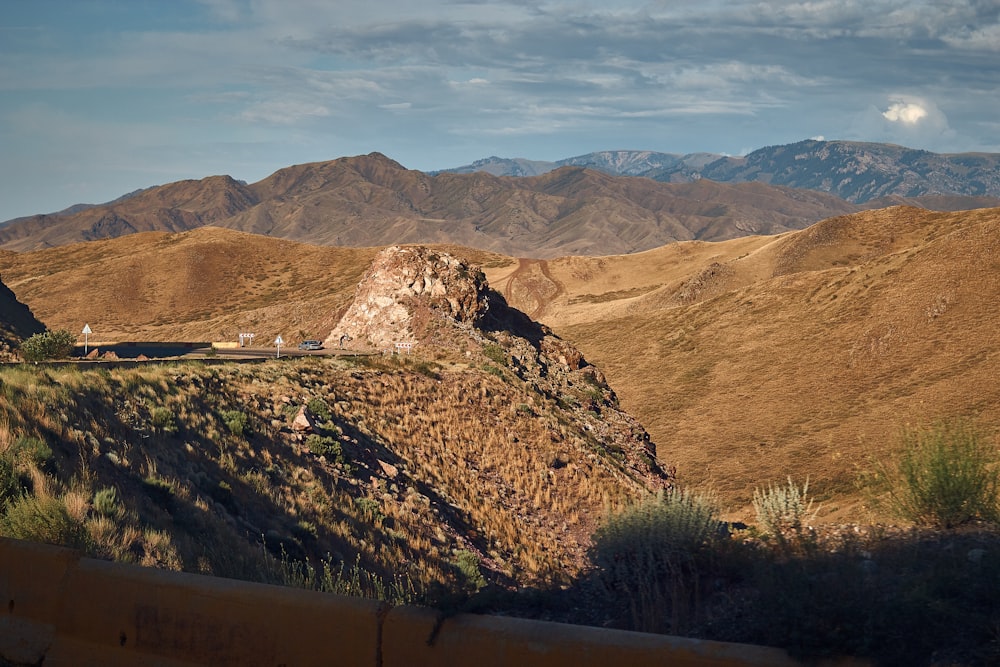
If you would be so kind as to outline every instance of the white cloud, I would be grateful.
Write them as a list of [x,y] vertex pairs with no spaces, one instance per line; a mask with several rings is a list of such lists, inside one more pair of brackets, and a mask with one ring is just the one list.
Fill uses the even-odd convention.
[[918,103],[898,101],[891,104],[887,110],[881,113],[883,117],[892,122],[896,122],[911,126],[915,125],[928,116],[927,110]]
[[930,99],[904,95],[892,95],[883,109],[872,106],[855,116],[847,138],[853,138],[865,141],[880,141],[894,143],[909,147],[944,152],[955,152],[956,132],[952,129],[944,112]]

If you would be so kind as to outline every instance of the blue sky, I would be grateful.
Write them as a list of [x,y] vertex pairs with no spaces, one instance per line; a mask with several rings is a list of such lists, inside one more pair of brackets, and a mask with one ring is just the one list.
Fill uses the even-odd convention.
[[643,2],[626,0],[532,2],[517,0],[4,0],[0,14],[0,220],[112,199],[137,188],[221,173],[253,183],[284,166],[379,151],[412,169],[431,170],[462,165],[492,155],[550,161],[600,150],[625,149],[743,154],[757,148],[815,137],[891,142],[941,152],[1000,151],[1000,2],[994,0],[931,2],[872,0]]

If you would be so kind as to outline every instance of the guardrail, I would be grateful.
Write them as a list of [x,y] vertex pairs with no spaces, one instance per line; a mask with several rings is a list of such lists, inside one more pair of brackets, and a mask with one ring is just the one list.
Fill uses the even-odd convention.
[[[57,666],[61,665],[194,667],[200,665],[431,667],[469,665],[478,667],[571,665],[575,667],[606,665],[693,667],[792,667],[800,664],[778,649],[500,617],[461,615],[442,620],[436,610],[410,606],[393,608],[382,602],[212,577],[159,570],[86,558],[74,550],[0,538],[0,606],[0,658],[5,664]],[[863,664],[847,660],[834,663],[843,666]]]

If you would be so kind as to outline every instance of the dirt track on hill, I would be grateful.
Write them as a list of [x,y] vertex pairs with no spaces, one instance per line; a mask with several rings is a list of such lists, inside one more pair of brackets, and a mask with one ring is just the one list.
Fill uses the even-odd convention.
[[[527,314],[533,319],[538,319],[544,314],[547,305],[559,297],[566,293],[565,285],[552,276],[547,260],[527,259],[518,259],[518,267],[510,274],[502,280],[501,292],[508,303],[515,304],[533,303],[535,307]],[[555,288],[553,292],[545,287]],[[536,275],[535,266],[540,275]]]

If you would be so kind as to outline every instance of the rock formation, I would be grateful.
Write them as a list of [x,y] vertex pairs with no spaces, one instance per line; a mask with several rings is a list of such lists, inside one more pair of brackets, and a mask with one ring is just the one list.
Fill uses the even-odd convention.
[[490,288],[481,269],[455,256],[420,246],[390,247],[379,253],[357,287],[355,299],[325,341],[326,346],[415,355],[427,359],[439,355],[458,357],[516,382],[522,382],[581,418],[600,447],[622,460],[633,473],[654,485],[669,485],[672,474],[664,472],[657,463],[655,446],[642,426],[619,407],[618,400],[601,371],[589,364],[577,348],[518,310],[509,306],[502,295]]
[[393,246],[382,251],[359,283],[354,300],[336,327],[323,342],[328,347],[343,346],[392,351],[397,343],[412,344],[428,337],[427,327],[431,319],[467,326],[476,324],[489,307],[488,286],[481,270],[456,257],[418,246],[408,247]]

